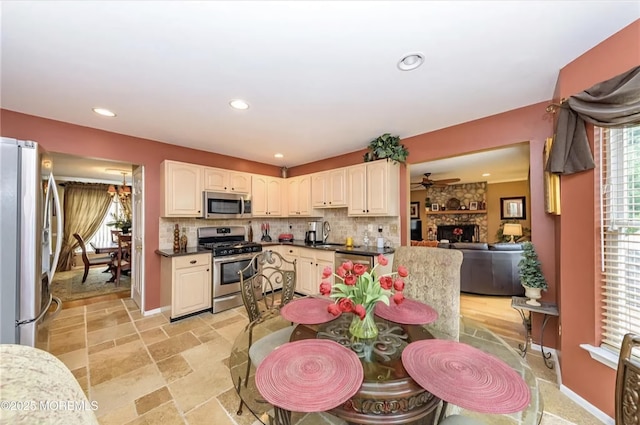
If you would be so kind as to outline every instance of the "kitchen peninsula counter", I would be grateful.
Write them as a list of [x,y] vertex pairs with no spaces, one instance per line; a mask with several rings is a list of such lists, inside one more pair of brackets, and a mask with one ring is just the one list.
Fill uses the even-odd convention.
[[185,251],[174,252],[173,249],[155,249],[155,253],[164,257],[176,257],[181,256],[198,254],[205,253],[211,253],[211,251],[206,249],[202,249],[198,247],[187,247]]

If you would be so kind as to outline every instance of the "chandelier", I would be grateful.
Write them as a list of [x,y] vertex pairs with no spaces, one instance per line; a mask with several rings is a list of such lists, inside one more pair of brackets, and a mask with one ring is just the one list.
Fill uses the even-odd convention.
[[131,187],[126,185],[126,176],[127,172],[120,172],[123,176],[123,184],[117,187],[113,185],[109,185],[107,192],[113,197],[116,195],[121,199],[129,197],[131,194]]

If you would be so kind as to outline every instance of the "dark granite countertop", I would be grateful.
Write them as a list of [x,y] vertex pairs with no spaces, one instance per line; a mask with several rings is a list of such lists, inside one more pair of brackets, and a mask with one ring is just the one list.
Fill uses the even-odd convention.
[[211,253],[211,250],[204,250],[194,246],[195,247],[187,247],[185,251],[178,252],[174,252],[173,249],[159,249],[155,250],[155,253],[160,255],[164,257],[173,257],[189,255],[204,253]]
[[375,256],[379,254],[389,254],[394,253],[394,249],[389,247],[385,248],[378,248],[375,246],[359,246],[347,247],[346,245],[332,244],[327,246],[319,244],[313,245],[308,245],[301,241],[296,241],[292,242],[285,242],[281,243],[277,242],[261,242],[264,246],[275,245],[287,245],[315,249],[333,251],[341,253],[347,253],[357,255],[368,255]]

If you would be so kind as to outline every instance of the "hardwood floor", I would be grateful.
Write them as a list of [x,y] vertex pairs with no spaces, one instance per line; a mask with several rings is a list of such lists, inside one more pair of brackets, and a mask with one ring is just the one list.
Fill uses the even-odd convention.
[[119,292],[88,298],[63,302],[62,309],[67,309],[82,306],[89,305],[101,302],[131,297],[129,292]]
[[461,303],[461,315],[478,322],[500,336],[521,342],[524,337],[524,330],[521,317],[517,311],[511,307],[511,297],[493,296],[482,296],[462,293],[460,297]]

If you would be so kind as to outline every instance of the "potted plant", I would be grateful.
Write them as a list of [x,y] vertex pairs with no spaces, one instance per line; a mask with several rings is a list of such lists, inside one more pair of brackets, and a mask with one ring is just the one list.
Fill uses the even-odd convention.
[[525,303],[534,306],[539,306],[541,305],[537,300],[541,298],[541,291],[544,290],[546,291],[548,287],[546,280],[543,275],[540,267],[541,263],[538,259],[537,254],[533,245],[531,242],[522,242],[523,252],[522,258],[518,264],[521,284],[525,289],[525,294],[529,299]]
[[127,215],[121,212],[118,216],[114,213],[111,214],[113,221],[105,224],[108,226],[112,226],[120,230],[125,234],[129,233],[132,224],[130,216]]
[[370,142],[368,149],[371,150],[364,155],[364,161],[367,162],[380,159],[389,159],[395,162],[405,163],[409,153],[405,146],[401,144],[399,136],[391,136],[388,132]]

